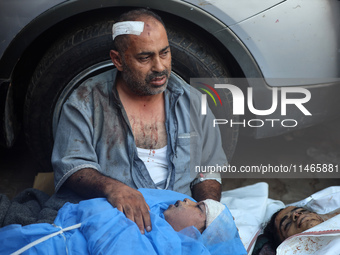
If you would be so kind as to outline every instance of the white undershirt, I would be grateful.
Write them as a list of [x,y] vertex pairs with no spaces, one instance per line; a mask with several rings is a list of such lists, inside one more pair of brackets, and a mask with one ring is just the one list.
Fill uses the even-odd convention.
[[161,188],[165,188],[165,184],[167,180],[168,172],[168,164],[166,156],[167,148],[167,146],[165,146],[159,149],[147,149],[139,148],[137,147],[138,156],[144,163],[153,181],[156,185],[157,187]]

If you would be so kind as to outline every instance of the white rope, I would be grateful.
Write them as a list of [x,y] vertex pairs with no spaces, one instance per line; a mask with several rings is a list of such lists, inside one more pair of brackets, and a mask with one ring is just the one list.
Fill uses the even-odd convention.
[[64,232],[79,228],[81,227],[81,223],[74,225],[60,230],[56,232],[49,235],[43,237],[25,246],[10,255],[18,255],[24,252],[32,247],[49,239],[53,237],[63,233]]

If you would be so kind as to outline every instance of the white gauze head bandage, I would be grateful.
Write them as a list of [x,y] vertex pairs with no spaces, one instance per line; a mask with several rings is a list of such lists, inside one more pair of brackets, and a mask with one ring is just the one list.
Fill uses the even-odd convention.
[[121,22],[118,22],[113,25],[112,30],[112,35],[113,41],[117,36],[126,34],[139,35],[143,32],[144,28],[144,22],[140,21],[125,21]]
[[216,219],[225,208],[225,206],[221,203],[211,199],[207,199],[203,201],[205,205],[206,211],[206,228]]

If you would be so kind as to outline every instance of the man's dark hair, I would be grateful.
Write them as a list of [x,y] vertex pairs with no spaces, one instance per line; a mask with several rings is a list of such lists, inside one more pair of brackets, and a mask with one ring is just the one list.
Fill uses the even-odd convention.
[[[135,21],[142,17],[150,17],[154,18],[160,22],[163,26],[165,29],[165,25],[163,21],[159,15],[152,11],[148,9],[142,8],[138,8],[140,9],[135,9],[122,14],[116,21],[117,22],[130,21]],[[114,50],[119,51],[117,52],[122,53],[126,51],[128,47],[129,41],[129,35],[120,35],[115,38],[114,43]]]
[[282,242],[279,235],[279,231],[276,226],[275,224],[275,220],[277,216],[284,208],[281,209],[275,213],[274,213],[264,229],[263,235],[268,239],[268,243],[271,247],[272,249],[276,250],[276,249],[281,243]]

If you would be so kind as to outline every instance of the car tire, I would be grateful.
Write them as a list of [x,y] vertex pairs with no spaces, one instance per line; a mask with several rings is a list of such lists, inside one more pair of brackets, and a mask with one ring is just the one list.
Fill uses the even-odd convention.
[[[109,52],[112,48],[112,41],[111,30],[113,21],[102,20],[90,25],[72,29],[58,40],[46,53],[36,68],[28,88],[24,108],[24,128],[27,144],[43,167],[40,171],[52,171],[50,160],[53,146],[53,128],[56,124],[56,117],[59,113],[63,103],[71,92],[85,79],[112,66],[108,65],[110,59]],[[189,83],[191,77],[228,77],[229,73],[221,60],[208,45],[186,31],[181,31],[174,27],[168,26],[168,34],[172,53],[173,71]],[[238,130],[236,127],[230,128],[221,129],[223,139],[224,149],[229,160],[231,159],[237,143]],[[226,119],[232,119],[232,98],[230,93],[223,92],[221,96],[224,103],[224,116],[218,116]]]

